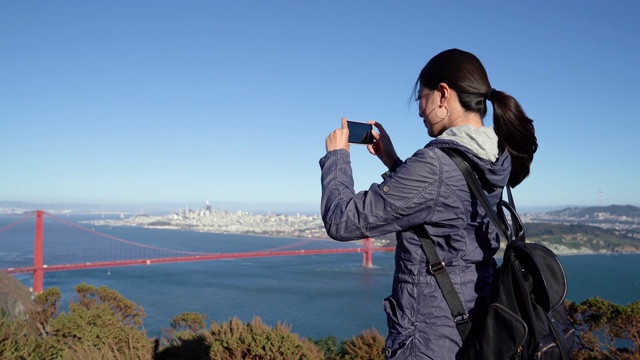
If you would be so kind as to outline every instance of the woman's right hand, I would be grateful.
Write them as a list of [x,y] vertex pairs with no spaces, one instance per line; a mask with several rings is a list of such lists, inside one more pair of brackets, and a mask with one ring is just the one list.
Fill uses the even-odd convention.
[[378,131],[372,131],[374,142],[373,144],[367,146],[370,153],[377,156],[381,160],[385,166],[390,169],[398,157],[391,140],[388,134],[382,125],[376,121],[372,120],[367,122],[374,126]]

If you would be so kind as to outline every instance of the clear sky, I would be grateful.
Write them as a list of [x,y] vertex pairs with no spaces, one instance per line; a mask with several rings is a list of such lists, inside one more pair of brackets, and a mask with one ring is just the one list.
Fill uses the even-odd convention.
[[[640,205],[639,120],[637,110],[640,92],[640,2],[636,1],[309,1],[2,1],[0,9],[0,200],[124,204],[148,202],[230,202],[308,204],[319,207],[320,181],[319,158],[325,154],[324,141],[343,116],[360,121],[375,119],[385,125],[401,158],[409,157],[430,140],[410,96],[419,71],[435,53],[454,47],[473,52],[483,61],[494,88],[513,94],[534,121],[539,142],[530,177],[513,193],[520,207],[613,204]],[[366,189],[386,169],[362,146],[350,147],[357,190]]]

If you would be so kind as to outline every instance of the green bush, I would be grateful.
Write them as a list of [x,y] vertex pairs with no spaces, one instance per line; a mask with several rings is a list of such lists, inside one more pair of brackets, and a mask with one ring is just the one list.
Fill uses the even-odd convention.
[[183,359],[249,360],[293,360],[300,359],[318,360],[323,359],[322,351],[311,341],[299,338],[297,334],[291,333],[291,327],[280,323],[273,328],[263,324],[260,318],[256,317],[250,322],[245,324],[235,317],[228,322],[219,323],[213,322],[208,331],[202,331],[201,325],[202,315],[190,313],[185,313],[175,318],[172,323],[173,333],[176,341],[172,342],[156,354],[156,360]]
[[340,359],[349,360],[384,360],[384,355],[385,339],[379,334],[375,328],[363,331],[359,336],[354,336],[352,339],[344,341],[341,347]]
[[104,287],[96,289],[92,286],[82,284],[76,287],[79,301],[70,303],[68,313],[58,313],[61,295],[58,288],[49,288],[35,297],[35,308],[30,311],[29,321],[15,322],[1,321],[0,326],[0,359],[32,359],[37,360],[64,359],[83,359],[87,360],[98,359],[151,359],[153,355],[153,344],[144,331],[138,330],[144,316],[142,309],[113,290]]
[[257,360],[268,359],[272,360],[311,359],[323,359],[322,352],[311,341],[299,338],[297,334],[292,334],[290,326],[279,323],[273,328],[264,325],[259,317],[255,317],[251,322],[244,324],[235,316],[229,322],[220,324],[215,322],[211,325],[210,334],[211,347],[210,351],[211,359],[234,360]]
[[571,359],[583,360],[592,359],[617,359],[621,360],[640,359],[640,301],[629,304],[625,306],[614,304],[606,300],[594,297],[577,304],[573,301],[567,304],[568,314],[577,332],[578,347]]
[[35,354],[39,353],[43,348],[43,344],[34,332],[30,324],[24,321],[12,321],[0,316],[0,359],[36,359]]
[[138,327],[142,325],[143,319],[146,315],[142,307],[138,306],[133,302],[125,298],[116,291],[104,286],[97,288],[93,286],[82,283],[74,288],[78,296],[77,304],[81,307],[88,309],[103,305],[107,307],[119,320],[123,326],[130,327]]
[[[47,360],[83,359],[88,360],[153,359],[288,360],[302,359],[349,360],[375,360],[384,358],[384,338],[374,329],[366,330],[360,335],[340,342],[333,335],[314,342],[292,333],[289,325],[279,323],[272,327],[266,326],[258,316],[248,323],[243,323],[235,317],[224,323],[213,322],[208,330],[205,324],[206,316],[196,313],[184,313],[174,317],[163,343],[161,339],[149,339],[142,328],[143,309],[111,289],[83,284],[77,286],[78,300],[70,304],[68,313],[58,313],[61,295],[58,289],[50,288],[35,297],[35,308],[30,310],[28,320],[13,320],[0,316],[0,359]],[[569,317],[577,332],[578,346],[571,359],[640,359],[640,301],[623,306],[595,297],[579,303],[566,302]]]
[[49,335],[46,339],[55,349],[65,349],[65,357],[87,359],[80,354],[94,352],[100,354],[113,354],[110,356],[123,356],[127,359],[148,359],[152,356],[153,346],[145,332],[139,331],[136,327],[124,325],[118,315],[114,313],[108,304],[101,304],[87,308],[77,303],[71,303],[69,314],[61,313],[50,325]]
[[171,327],[174,332],[181,337],[185,337],[189,338],[199,334],[206,330],[206,322],[207,316],[198,313],[192,312],[186,312],[174,317],[171,323]]
[[326,338],[322,338],[315,341],[314,342],[324,354],[324,360],[339,360],[339,354],[341,346],[338,342],[336,336],[329,336]]
[[29,317],[34,323],[37,328],[45,335],[48,333],[50,323],[58,315],[61,299],[61,291],[56,287],[51,287],[36,295],[34,300],[35,306],[29,311]]
[[170,325],[172,329],[164,330],[162,336],[155,341],[157,359],[176,359],[182,358],[209,359],[209,347],[204,341],[204,337],[207,330],[205,322],[208,316],[193,312],[186,312],[174,317]]

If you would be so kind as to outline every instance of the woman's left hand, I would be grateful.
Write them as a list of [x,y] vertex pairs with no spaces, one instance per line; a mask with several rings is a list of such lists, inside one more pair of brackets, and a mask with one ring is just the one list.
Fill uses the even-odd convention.
[[371,154],[375,155],[390,169],[398,157],[391,140],[388,134],[382,125],[376,121],[371,121],[367,122],[377,128],[378,132],[371,132],[375,140],[373,144],[368,145],[368,149]]
[[325,143],[327,152],[334,150],[340,149],[344,149],[349,150],[349,145],[348,140],[349,136],[349,132],[347,124],[347,119],[343,117],[341,120],[342,124],[342,127],[335,130],[327,137]]

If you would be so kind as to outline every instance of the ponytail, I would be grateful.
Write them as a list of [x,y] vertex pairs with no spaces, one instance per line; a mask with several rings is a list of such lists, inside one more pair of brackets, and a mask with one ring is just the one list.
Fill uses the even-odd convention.
[[530,166],[533,160],[534,153],[537,151],[538,146],[532,119],[527,116],[518,101],[511,96],[505,93],[491,88],[488,93],[487,99],[493,103],[493,117],[494,129],[498,137],[499,144],[505,148],[509,153],[511,157],[511,171],[508,184],[512,187],[514,187],[521,183],[530,173]]

